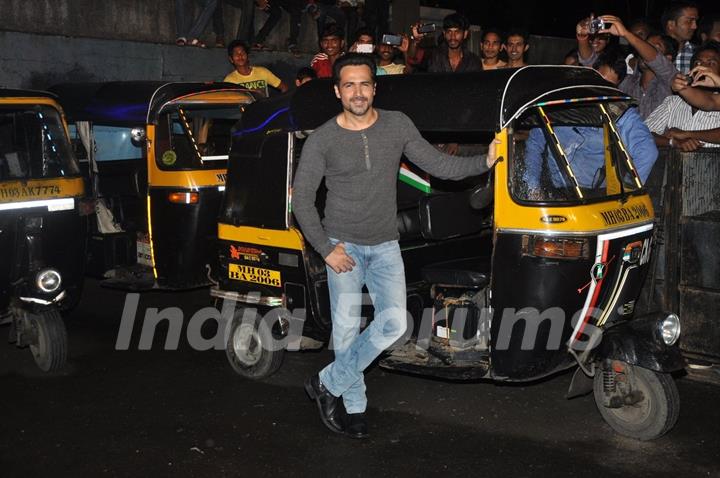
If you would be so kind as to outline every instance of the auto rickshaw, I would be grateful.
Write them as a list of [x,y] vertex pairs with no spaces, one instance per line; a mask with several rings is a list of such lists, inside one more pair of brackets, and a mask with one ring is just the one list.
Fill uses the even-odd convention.
[[[414,325],[406,343],[398,343],[379,364],[387,369],[454,380],[533,381],[577,366],[568,397],[593,392],[601,416],[619,433],[645,441],[666,433],[678,419],[679,397],[671,373],[684,368],[677,344],[681,326],[676,314],[661,312],[635,318],[634,309],[653,249],[653,209],[632,156],[634,144],[625,144],[619,121],[634,102],[589,68],[532,66],[523,68],[458,75],[387,76],[378,78],[375,107],[406,112],[426,139],[435,145],[458,143],[460,150],[476,151],[494,137],[500,140],[499,160],[489,174],[454,183],[430,177],[404,163],[398,175],[398,227],[406,272],[409,312]],[[218,231],[220,269],[210,295],[242,304],[229,328],[226,352],[233,369],[245,377],[266,377],[280,366],[284,350],[311,348],[328,341],[331,323],[324,261],[305,241],[292,216],[292,180],[305,137],[341,110],[329,81],[317,80],[299,88],[293,97],[259,102],[249,107],[236,130]],[[316,203],[322,214],[322,185]],[[582,138],[570,143],[568,132]],[[258,309],[248,321],[247,309]]]
[[20,347],[29,346],[38,367],[45,372],[53,372],[62,368],[66,362],[68,344],[67,331],[60,312],[73,306],[78,301],[82,286],[87,221],[82,200],[85,195],[85,184],[70,146],[64,115],[55,96],[47,92],[20,90],[0,89],[0,324],[10,324],[9,340]]
[[103,285],[127,290],[168,289],[186,289],[209,284],[206,265],[213,260],[217,213],[224,188],[231,128],[241,116],[245,106],[256,100],[253,93],[229,83],[170,83],[138,81],[58,85],[50,89],[57,94],[68,116],[73,143],[90,179],[96,201],[96,221],[89,242],[88,274],[104,278]]

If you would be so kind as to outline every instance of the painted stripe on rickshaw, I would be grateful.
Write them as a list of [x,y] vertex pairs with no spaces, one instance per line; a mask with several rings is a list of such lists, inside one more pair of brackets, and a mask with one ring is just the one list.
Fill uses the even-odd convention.
[[56,211],[69,210],[75,207],[75,198],[59,198],[57,199],[39,200],[35,201],[15,202],[0,204],[0,210],[12,210],[33,208],[42,207],[47,207],[49,212]]
[[[653,223],[598,236],[596,252],[596,258],[600,258],[601,263],[606,263],[607,259],[607,251],[610,241],[617,238],[624,237],[648,231],[653,228]],[[573,343],[579,339],[590,317],[589,311],[595,304],[599,295],[599,287],[604,279],[596,280],[592,279],[591,283],[582,313],[583,320],[578,322],[573,332],[569,347],[572,348]]]

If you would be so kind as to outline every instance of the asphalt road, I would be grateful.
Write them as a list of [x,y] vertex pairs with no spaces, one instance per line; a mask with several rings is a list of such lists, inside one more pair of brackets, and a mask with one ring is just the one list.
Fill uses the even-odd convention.
[[[602,420],[590,395],[569,401],[563,398],[571,377],[566,373],[532,385],[501,385],[488,382],[459,384],[389,373],[374,367],[368,374],[370,440],[358,441],[330,434],[320,423],[315,406],[305,396],[301,383],[331,359],[329,351],[286,354],[285,364],[275,376],[256,383],[241,378],[230,369],[223,351],[193,351],[182,338],[179,350],[163,351],[164,333],[148,351],[137,350],[141,317],[137,321],[129,351],[114,350],[125,295],[88,282],[82,304],[68,317],[71,351],[66,371],[49,377],[36,369],[29,352],[0,341],[0,477],[41,476],[199,476],[425,476],[653,476],[720,476],[720,387],[680,378],[678,383],[682,405],[678,424],[669,434],[653,442],[639,442],[616,435]],[[206,290],[185,293],[150,293],[142,296],[140,308],[179,306],[188,314],[209,304]]]

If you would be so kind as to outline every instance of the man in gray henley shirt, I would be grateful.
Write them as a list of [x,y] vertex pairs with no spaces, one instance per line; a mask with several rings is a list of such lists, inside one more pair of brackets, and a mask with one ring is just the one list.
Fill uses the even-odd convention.
[[[333,327],[332,333],[335,361],[305,383],[306,392],[317,403],[323,423],[332,431],[356,438],[368,437],[364,413],[367,405],[363,372],[383,351],[404,335],[407,329],[407,318],[404,268],[399,248],[396,218],[396,181],[402,155],[435,176],[444,179],[458,179],[487,172],[495,160],[495,141],[490,145],[488,156],[456,157],[441,153],[423,139],[409,118],[401,112],[381,110],[372,107],[375,90],[375,65],[370,57],[359,54],[347,54],[334,64],[335,91],[343,106],[342,112],[313,132],[304,144],[293,186],[292,205],[293,211],[305,237],[326,261]],[[360,308],[363,285],[367,286],[375,308],[374,321],[360,334]],[[325,216],[322,223],[315,205],[316,191],[324,177],[327,190]],[[344,414],[338,397],[343,397]]]

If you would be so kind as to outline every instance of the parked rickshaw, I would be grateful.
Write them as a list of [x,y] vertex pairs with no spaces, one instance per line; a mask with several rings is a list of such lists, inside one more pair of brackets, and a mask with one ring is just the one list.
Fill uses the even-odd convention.
[[[678,419],[679,395],[670,373],[682,369],[684,363],[676,345],[681,328],[676,314],[661,312],[634,318],[634,305],[648,268],[653,242],[653,209],[627,146],[616,123],[633,101],[588,68],[537,66],[462,75],[391,76],[378,78],[375,107],[406,112],[427,140],[435,144],[458,143],[461,150],[476,150],[494,137],[500,140],[499,160],[490,174],[459,183],[436,180],[404,164],[398,176],[398,223],[408,285],[408,307],[415,324],[408,342],[395,348],[379,365],[388,369],[455,380],[482,379],[517,382],[532,381],[578,365],[568,396],[593,392],[600,414],[619,433],[639,439],[653,439],[668,431]],[[324,260],[306,243],[293,218],[290,186],[305,137],[341,110],[328,81],[312,81],[291,97],[259,102],[248,108],[235,134],[218,232],[220,268],[211,295],[260,311],[252,322],[244,310],[238,310],[230,329],[226,352],[233,368],[244,377],[265,377],[279,368],[285,348],[308,348],[328,340],[331,324]],[[583,135],[582,141],[568,145],[564,131]],[[583,140],[595,146],[583,151]],[[322,213],[322,188],[317,203]],[[291,336],[298,327],[303,337]]]
[[206,266],[213,258],[217,214],[224,188],[231,128],[241,117],[244,107],[256,100],[252,93],[233,84],[221,83],[169,83],[142,81],[58,85],[52,88],[59,98],[68,116],[73,143],[90,178],[96,203],[97,222],[89,242],[88,274],[105,278],[103,285],[124,289],[143,290],[152,288],[185,289],[209,284]]
[[76,303],[82,287],[86,231],[86,219],[81,201],[85,194],[85,184],[70,146],[65,119],[55,96],[47,92],[0,89],[0,324],[10,324],[9,339],[20,347],[29,346],[38,367],[45,372],[58,371],[66,362],[68,343],[67,332],[60,312]]

